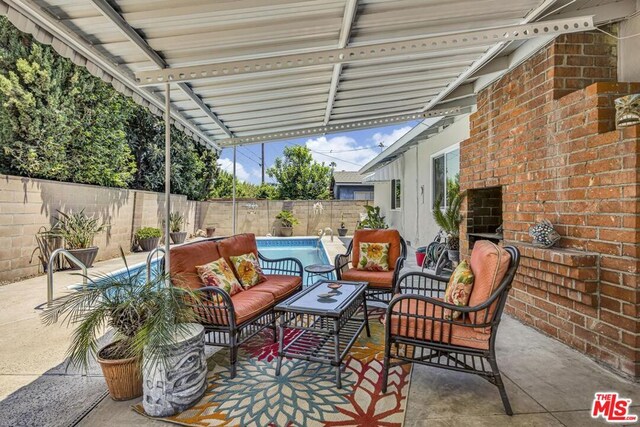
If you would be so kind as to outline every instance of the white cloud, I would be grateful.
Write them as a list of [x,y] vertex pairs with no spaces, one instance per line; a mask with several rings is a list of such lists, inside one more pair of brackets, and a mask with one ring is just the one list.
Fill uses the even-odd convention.
[[[236,175],[239,181],[249,181],[251,176],[251,175],[244,167],[241,163],[237,162],[236,165]],[[221,169],[229,173],[233,173],[233,160],[226,158],[218,158],[218,164]]]
[[405,126],[394,130],[389,134],[385,134],[378,132],[373,135],[372,138],[376,145],[379,145],[380,143],[384,144],[385,148],[392,144],[392,143],[396,141],[409,131],[412,128],[409,126]]
[[305,144],[312,152],[313,159],[319,162],[324,162],[327,166],[332,162],[336,163],[336,170],[340,170],[357,171],[365,164],[377,155],[379,151],[364,145],[359,144],[355,139],[347,136],[337,136],[329,138],[324,136],[307,140]]

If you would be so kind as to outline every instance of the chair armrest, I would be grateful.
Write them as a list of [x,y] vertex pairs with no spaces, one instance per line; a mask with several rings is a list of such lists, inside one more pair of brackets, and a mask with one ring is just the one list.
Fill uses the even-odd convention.
[[236,315],[230,295],[220,288],[213,286],[208,286],[197,289],[193,292],[200,294],[200,300],[194,307],[198,316],[203,323],[215,325],[228,325],[235,329],[236,321]]
[[301,263],[298,259],[291,257],[276,259],[271,259],[266,257],[259,252],[257,253],[261,262],[261,267],[269,274],[278,274],[298,276],[303,277],[303,267]]
[[400,276],[400,272],[404,265],[405,261],[406,260],[404,256],[399,256],[396,261],[394,268],[394,272],[392,282],[392,287],[395,291]]
[[339,280],[341,280],[343,270],[347,267],[350,262],[350,258],[349,254],[338,254],[335,258],[334,264],[336,272],[337,278]]
[[404,274],[398,278],[395,287],[395,294],[405,294],[420,295],[439,298],[445,295],[446,285],[449,279],[445,277],[435,275],[423,272],[410,272]]

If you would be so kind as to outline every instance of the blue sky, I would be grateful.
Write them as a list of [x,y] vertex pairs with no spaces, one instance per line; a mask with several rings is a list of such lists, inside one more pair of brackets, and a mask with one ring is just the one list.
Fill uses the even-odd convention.
[[[319,162],[323,162],[328,165],[333,161],[337,162],[336,170],[357,170],[382,151],[378,146],[381,142],[387,147],[411,129],[417,122],[404,123],[391,126],[339,133],[292,140],[268,142],[265,146],[266,168],[272,166],[276,158],[282,155],[283,149],[288,145],[305,145],[311,149],[314,159]],[[261,170],[260,166],[261,148],[260,144],[239,147],[237,153],[237,175],[239,179],[253,183],[259,183],[261,179]],[[223,169],[231,172],[233,164],[233,151],[230,147],[222,151],[219,163]],[[267,175],[266,181],[271,181]]]

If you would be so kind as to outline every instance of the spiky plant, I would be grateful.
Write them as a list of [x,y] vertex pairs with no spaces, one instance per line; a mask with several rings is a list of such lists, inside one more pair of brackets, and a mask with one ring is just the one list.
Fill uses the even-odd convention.
[[65,213],[57,210],[58,216],[54,218],[56,222],[51,230],[47,231],[46,235],[50,237],[58,237],[63,238],[66,249],[82,249],[91,247],[95,236],[106,229],[108,226],[104,221],[100,224],[97,218],[86,215],[83,208],[80,212],[72,213]]
[[448,205],[445,209],[441,209],[442,202],[442,198],[438,197],[435,202],[433,208],[433,218],[436,223],[447,236],[446,244],[448,249],[453,250],[459,250],[460,244],[459,233],[462,216],[460,212],[462,203],[466,194],[455,191],[449,191],[449,197],[450,199]]
[[182,215],[178,212],[174,212],[169,214],[169,223],[170,231],[174,233],[182,231],[182,227],[184,222],[184,216]]
[[166,362],[167,349],[173,342],[175,335],[188,330],[187,322],[198,322],[198,317],[193,307],[199,303],[199,298],[194,292],[181,288],[170,286],[166,283],[167,276],[161,273],[147,280],[144,269],[134,273],[130,272],[123,253],[121,249],[127,272],[120,275],[104,275],[95,279],[88,278],[88,286],[55,299],[42,315],[43,322],[48,325],[58,322],[74,327],[73,339],[68,350],[69,363],[87,369],[91,356],[95,357],[99,351],[98,344],[99,337],[109,327],[114,330],[114,340],[117,344],[110,347],[108,352],[103,352],[100,356],[106,359],[142,358],[143,350],[146,363],[158,364]]

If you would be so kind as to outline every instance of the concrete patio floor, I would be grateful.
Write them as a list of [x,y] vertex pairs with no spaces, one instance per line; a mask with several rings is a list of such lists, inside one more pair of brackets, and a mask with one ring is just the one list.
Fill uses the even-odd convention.
[[[603,420],[593,421],[589,412],[595,391],[616,391],[623,397],[633,399],[632,413],[640,415],[640,384],[628,381],[606,370],[585,356],[505,315],[498,334],[498,362],[505,379],[507,390],[515,413],[513,417],[506,416],[496,388],[480,377],[421,366],[414,366],[404,426],[443,425],[478,425],[577,426],[604,424]],[[106,395],[106,388],[99,367],[93,363],[87,376],[75,370],[64,371],[65,352],[69,341],[69,331],[63,326],[43,326],[35,307],[46,300],[46,278],[42,276],[0,287],[0,422],[0,426],[163,426],[168,424],[138,415],[131,410],[131,405],[138,401],[115,402]],[[79,283],[79,278],[66,272],[56,273],[56,294],[63,292],[68,284]],[[95,264],[93,271],[112,271],[122,267],[122,261],[117,259]],[[332,244],[326,237],[326,246],[330,256],[343,249],[338,239]],[[146,253],[129,255],[129,265],[145,261]],[[407,269],[416,269],[412,252],[407,263]]]

